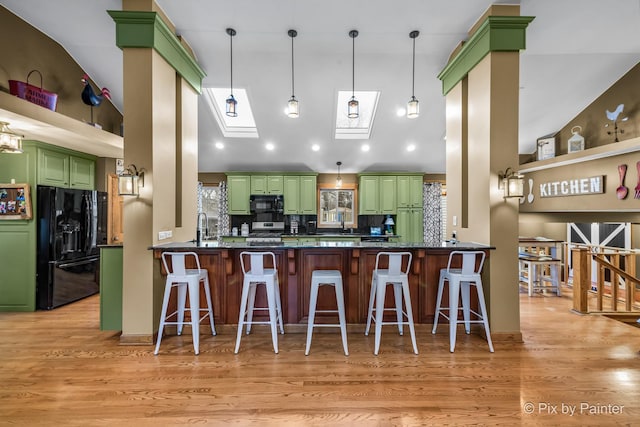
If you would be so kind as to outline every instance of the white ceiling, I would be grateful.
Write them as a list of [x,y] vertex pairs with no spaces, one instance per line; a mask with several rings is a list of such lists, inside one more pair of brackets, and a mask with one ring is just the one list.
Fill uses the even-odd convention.
[[[199,168],[200,172],[247,171],[297,171],[336,172],[336,161],[343,161],[342,172],[411,170],[429,173],[445,173],[445,104],[437,74],[443,69],[453,48],[466,37],[468,30],[492,3],[521,4],[521,14],[536,17],[527,30],[527,49],[521,53],[519,152],[533,153],[536,138],[559,130],[640,60],[640,0],[527,0],[515,1],[459,0],[434,1],[428,0],[252,0],[157,0],[181,34],[190,44],[207,75],[202,82],[204,87],[223,87],[229,85],[229,37],[225,32],[226,27],[234,27],[234,86],[247,88],[260,137],[256,139],[224,138],[204,100],[199,103]],[[104,10],[121,9],[120,0],[0,0],[2,5],[62,44],[98,85],[109,87],[116,106],[122,111],[122,53],[115,45],[115,24]],[[355,90],[380,90],[381,95],[370,141],[334,139],[337,90],[351,90],[351,28],[361,32],[355,40]],[[411,42],[409,31],[420,30],[416,43],[416,71],[415,94],[421,105],[421,117],[412,120],[395,115],[398,108],[404,107],[411,95]],[[295,40],[295,95],[300,101],[301,117],[288,119],[283,112],[291,93],[290,58],[291,41],[286,31],[292,28],[299,32]],[[418,146],[414,153],[404,150],[409,143]],[[263,148],[269,141],[277,147],[271,152]],[[367,153],[360,150],[363,141],[372,147]],[[215,149],[214,142],[224,142],[225,149]],[[322,146],[317,153],[311,150],[312,143]]]

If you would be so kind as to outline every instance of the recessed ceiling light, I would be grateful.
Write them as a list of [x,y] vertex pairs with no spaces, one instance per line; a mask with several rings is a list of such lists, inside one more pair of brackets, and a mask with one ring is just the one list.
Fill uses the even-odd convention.
[[361,150],[364,152],[368,152],[370,150],[370,146],[368,144],[364,144],[361,146]]
[[270,143],[267,143],[265,146],[266,149],[271,151],[274,150],[275,147],[274,144]]
[[222,149],[224,148],[224,144],[221,142],[217,142],[216,141],[215,146],[218,149]]
[[317,144],[313,144],[311,148],[312,148],[312,150],[317,152],[318,151],[320,150],[320,146]]
[[411,152],[415,150],[416,148],[417,147],[413,144],[409,144],[411,145],[408,145],[406,149],[407,149],[407,151]]
[[396,113],[398,117],[402,117],[405,116],[406,112],[407,111],[403,108],[398,108],[396,112]]

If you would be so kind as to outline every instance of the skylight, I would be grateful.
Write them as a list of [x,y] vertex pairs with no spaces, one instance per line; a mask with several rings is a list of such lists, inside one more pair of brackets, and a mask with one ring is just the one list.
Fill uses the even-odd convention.
[[355,119],[349,119],[347,116],[347,104],[352,95],[352,91],[339,91],[338,95],[336,115],[336,128],[335,139],[369,139],[370,137],[380,92],[378,91],[355,91],[355,96],[359,103],[359,117]]
[[225,102],[230,94],[230,88],[203,88],[203,95],[217,122],[222,132],[225,137],[246,138],[258,138],[258,133],[246,90],[241,88],[234,88],[233,96],[237,101],[237,117],[230,117],[225,114],[226,108]]

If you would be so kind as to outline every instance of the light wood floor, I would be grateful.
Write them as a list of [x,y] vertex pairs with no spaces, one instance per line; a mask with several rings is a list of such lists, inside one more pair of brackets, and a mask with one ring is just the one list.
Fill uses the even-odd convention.
[[[448,336],[445,325],[435,337],[425,327],[418,331],[419,356],[413,355],[408,335],[399,338],[391,326],[384,327],[380,356],[372,355],[373,336],[349,333],[350,357],[343,356],[338,330],[315,334],[310,356],[304,357],[305,334],[287,334],[281,338],[280,355],[273,354],[269,334],[258,331],[243,339],[240,354],[233,355],[235,334],[229,329],[215,337],[202,337],[200,356],[194,356],[190,336],[164,338],[159,356],[152,355],[152,346],[120,346],[116,333],[99,331],[98,295],[49,312],[21,313],[0,313],[0,425],[159,426],[184,424],[305,426],[310,425],[386,426],[393,425],[636,425],[640,422],[640,329],[604,317],[570,314],[570,297],[521,296],[521,328],[524,344],[496,344],[495,354],[489,353],[486,342],[476,335],[459,337],[455,353],[448,352]],[[576,408],[573,416],[561,412]],[[599,405],[592,409],[580,405]]]

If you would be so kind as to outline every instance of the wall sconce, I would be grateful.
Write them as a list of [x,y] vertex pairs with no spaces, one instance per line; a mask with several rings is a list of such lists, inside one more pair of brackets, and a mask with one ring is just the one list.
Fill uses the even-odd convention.
[[144,187],[144,170],[142,167],[139,171],[134,164],[130,164],[118,177],[118,191],[119,195],[139,196],[139,187]]
[[22,140],[23,136],[17,134],[9,129],[9,123],[5,122],[0,122],[0,153],[23,153],[22,144]]
[[504,193],[504,198],[519,198],[524,196],[524,176],[514,171],[510,167],[505,170],[504,174],[500,172],[499,175],[499,188],[503,189]]

